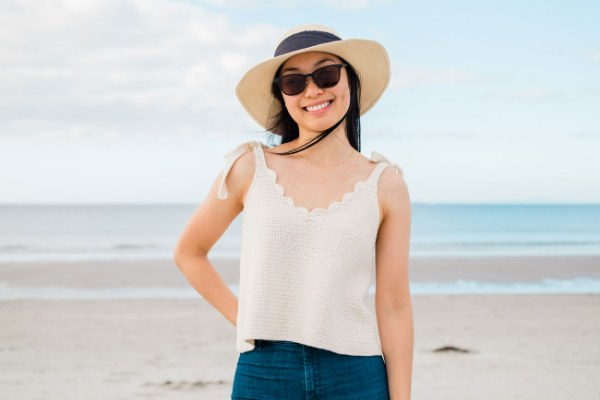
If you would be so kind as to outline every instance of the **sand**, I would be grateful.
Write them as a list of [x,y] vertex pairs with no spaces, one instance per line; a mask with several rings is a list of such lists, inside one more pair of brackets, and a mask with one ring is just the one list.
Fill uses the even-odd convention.
[[[193,299],[17,300],[0,301],[0,398],[8,400],[48,399],[229,399],[238,354],[235,349],[235,328],[199,296]],[[415,329],[415,361],[413,375],[413,399],[479,399],[600,399],[600,294],[496,295],[414,295]],[[164,286],[180,287],[187,284],[169,260],[162,261],[59,263],[21,263],[0,265],[0,281],[15,287],[73,287]],[[416,281],[464,278],[530,280],[551,276],[558,277],[598,276],[598,257],[553,258],[519,258],[453,259],[427,259],[411,260],[411,279]],[[217,263],[229,282],[236,279],[236,260]],[[451,346],[468,352],[434,352],[443,346]],[[373,297],[366,302],[373,309]]]

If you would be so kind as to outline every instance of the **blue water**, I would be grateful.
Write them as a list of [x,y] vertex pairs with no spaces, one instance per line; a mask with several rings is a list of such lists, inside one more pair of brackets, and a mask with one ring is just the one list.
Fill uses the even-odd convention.
[[456,255],[473,256],[502,255],[600,255],[600,204],[590,205],[528,205],[498,204],[496,205],[417,205],[413,207],[412,245],[411,250],[412,255],[439,256]]
[[[0,205],[0,262],[53,261],[160,259],[171,258],[178,238],[195,209],[193,205]],[[442,205],[412,204],[411,257],[485,256],[506,255],[600,255],[600,205]],[[466,294],[569,293],[600,293],[600,280],[589,277],[574,277],[560,280],[547,279],[535,282],[486,282],[462,280],[451,281],[411,282],[411,294]],[[0,300],[40,299],[189,298],[197,298],[198,294],[191,288],[159,287],[76,288],[58,287],[12,287],[3,282],[0,275]],[[211,251],[211,257],[239,257],[241,241],[241,219],[237,218]],[[237,287],[232,285],[232,290],[237,293]]]
[[[170,258],[178,238],[196,206],[192,205],[0,205],[0,262],[34,261],[38,260],[71,261],[101,259],[127,259]],[[444,205],[412,204],[411,257],[435,256],[549,255],[600,255],[600,204],[588,205],[515,205],[511,204],[483,205]],[[238,257],[241,241],[241,219],[237,218],[212,250],[212,257]]]
[[[412,295],[430,295],[451,294],[456,295],[507,294],[600,294],[600,279],[590,278],[576,278],[560,280],[546,279],[537,282],[484,282],[459,280],[452,282],[411,282],[410,289]],[[192,287],[129,287],[95,288],[45,287],[12,287],[0,282],[0,301],[29,299],[42,300],[91,300],[114,299],[198,299],[199,294]],[[239,295],[239,289],[236,284],[228,285],[235,295]],[[370,286],[368,293],[374,296],[376,287]]]

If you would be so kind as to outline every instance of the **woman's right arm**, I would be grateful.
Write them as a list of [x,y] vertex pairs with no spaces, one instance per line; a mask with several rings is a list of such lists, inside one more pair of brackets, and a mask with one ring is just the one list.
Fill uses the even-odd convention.
[[244,154],[237,159],[229,171],[226,178],[226,184],[228,195],[226,199],[219,199],[217,195],[223,171],[214,181],[207,196],[195,211],[180,237],[174,253],[174,261],[191,285],[215,308],[232,324],[236,326],[238,300],[211,263],[208,258],[209,251],[236,217],[242,210],[246,193],[254,173],[254,162],[251,151]]

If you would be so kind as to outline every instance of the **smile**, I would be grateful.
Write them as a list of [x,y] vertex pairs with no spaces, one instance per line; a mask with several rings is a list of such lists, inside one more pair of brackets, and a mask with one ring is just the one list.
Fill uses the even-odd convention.
[[331,101],[327,101],[320,104],[313,106],[304,107],[304,109],[310,112],[313,112],[322,110],[327,107],[331,104]]

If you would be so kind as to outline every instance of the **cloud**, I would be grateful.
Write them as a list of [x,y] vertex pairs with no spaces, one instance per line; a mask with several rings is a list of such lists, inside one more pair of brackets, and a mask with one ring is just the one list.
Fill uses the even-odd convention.
[[595,131],[593,130],[579,130],[577,131],[571,132],[567,132],[563,133],[564,137],[567,138],[573,138],[583,140],[596,140],[600,139],[600,130]]
[[395,139],[420,141],[441,140],[456,142],[459,141],[471,141],[481,139],[481,135],[468,131],[453,130],[433,129],[404,129],[400,131],[388,128],[379,130],[381,131],[380,136],[388,140],[393,138]]
[[586,54],[589,59],[596,61],[600,61],[600,50],[591,50],[586,53]]
[[296,7],[325,7],[331,9],[341,11],[350,11],[363,10],[383,5],[391,4],[393,0],[330,0],[310,1],[288,0],[209,0],[209,3],[216,6],[232,9],[248,9],[269,8],[288,9]]
[[475,79],[473,75],[467,71],[455,69],[441,69],[437,70],[413,66],[404,66],[393,69],[390,87],[395,88],[407,88],[423,86],[430,86],[454,84],[468,82]]
[[208,0],[208,3],[219,7],[239,9],[250,9],[259,8],[261,1],[257,0]]
[[516,102],[520,101],[531,102],[544,101],[558,99],[563,97],[563,95],[556,91],[543,88],[529,88],[527,89],[521,89],[510,91],[487,94],[482,96],[483,99],[487,99],[511,102]]
[[0,6],[0,59],[0,137],[20,138],[25,136],[73,138],[84,135],[98,135],[173,134],[233,126],[243,114],[234,94],[235,85],[245,70],[268,53],[280,34],[275,27],[263,24],[235,25],[225,15],[208,11],[197,5],[183,2],[127,0],[63,1],[2,2]]
[[345,11],[364,10],[370,8],[378,7],[378,6],[391,4],[392,0],[325,0],[325,4],[334,9],[339,10]]

